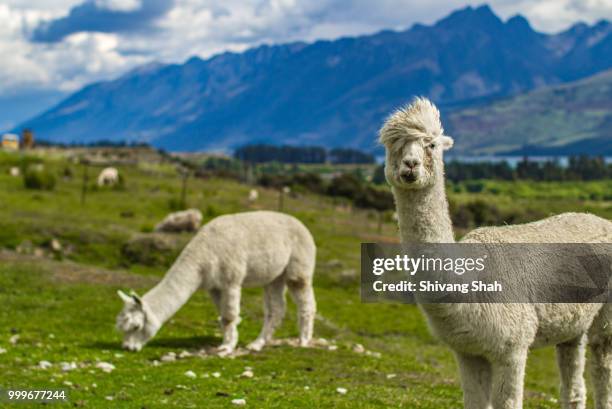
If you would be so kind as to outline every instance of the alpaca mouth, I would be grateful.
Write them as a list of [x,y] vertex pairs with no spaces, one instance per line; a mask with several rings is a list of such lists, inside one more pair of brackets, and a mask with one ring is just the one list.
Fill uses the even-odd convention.
[[417,179],[417,177],[414,172],[410,171],[406,171],[408,172],[403,172],[400,176],[401,180],[405,183],[412,183],[416,181]]

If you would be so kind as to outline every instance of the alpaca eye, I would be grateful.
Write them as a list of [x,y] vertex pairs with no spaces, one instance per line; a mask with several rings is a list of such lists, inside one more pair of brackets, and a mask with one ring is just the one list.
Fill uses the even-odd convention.
[[434,149],[436,146],[436,144],[434,143],[430,143],[429,146],[429,148]]

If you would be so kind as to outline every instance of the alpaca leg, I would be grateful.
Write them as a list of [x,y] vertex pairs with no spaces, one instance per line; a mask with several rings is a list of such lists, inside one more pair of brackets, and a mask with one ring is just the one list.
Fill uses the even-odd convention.
[[221,291],[217,289],[211,289],[210,291],[209,289],[209,294],[213,303],[214,304],[219,315],[218,318],[220,327],[221,325]]
[[594,392],[595,409],[612,409],[612,327],[611,323],[612,319],[612,304],[606,304],[595,319],[589,331],[589,344],[593,361],[591,366]]
[[298,314],[299,338],[300,346],[307,346],[311,341],[313,333],[314,320],[316,312],[316,303],[312,283],[304,281],[288,281],[288,286],[293,299],[297,306]]
[[560,390],[562,409],[584,409],[586,405],[586,390],[584,377],[586,334],[585,334],[573,340],[556,346],[558,367],[560,372],[561,382],[561,388]]
[[523,390],[524,378],[528,349],[513,351],[510,355],[501,360],[492,363],[492,388],[491,393],[493,409],[522,409],[523,405]]
[[489,362],[483,358],[474,356],[457,353],[456,356],[460,371],[461,382],[464,398],[464,409],[491,409],[490,395],[491,389],[491,366]]
[[221,322],[223,334],[223,341],[218,350],[219,355],[226,355],[232,352],[236,346],[238,341],[238,332],[237,327],[240,321],[240,310],[241,288],[238,286],[232,286],[221,291],[221,300],[220,304],[221,308]]
[[283,275],[264,287],[264,323],[260,335],[246,347],[251,350],[259,351],[271,340],[276,329],[281,323],[285,313],[286,302],[285,297],[285,292],[286,288]]

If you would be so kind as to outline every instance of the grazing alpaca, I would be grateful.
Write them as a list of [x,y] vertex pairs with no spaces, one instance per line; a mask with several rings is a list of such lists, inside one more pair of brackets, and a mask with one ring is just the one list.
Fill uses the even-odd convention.
[[119,182],[119,173],[117,169],[112,167],[109,167],[102,170],[99,175],[97,181],[98,186],[103,187],[101,186],[114,185]]
[[[524,372],[529,348],[547,345],[556,345],[561,378],[561,399],[563,408],[584,409],[586,402],[586,392],[583,375],[585,348],[587,337],[593,354],[593,373],[596,409],[612,409],[612,304],[420,304],[433,333],[452,348],[459,364],[465,409],[522,409]],[[429,100],[417,98],[412,104],[393,113],[386,121],[380,132],[380,141],[386,148],[385,175],[392,188],[398,213],[401,241],[405,243],[453,243],[454,238],[444,184],[443,151],[452,147],[453,139],[444,136],[437,109]],[[612,242],[612,223],[593,215],[569,213],[522,225],[480,228],[468,234],[462,241],[480,243],[509,243],[608,242]]]
[[189,210],[180,211],[171,213],[164,218],[164,220],[157,224],[154,230],[158,232],[192,232],[197,231],[201,224],[203,216],[199,209],[187,209]]
[[316,252],[314,240],[305,226],[294,217],[281,213],[266,211],[256,211],[218,217],[204,226],[186,247],[160,283],[140,298],[135,293],[130,296],[118,292],[125,304],[123,311],[117,316],[117,328],[124,333],[123,347],[132,350],[139,350],[190,297],[200,287],[207,289],[219,312],[224,339],[218,351],[221,355],[231,353],[237,344],[241,291],[242,287],[264,286],[264,323],[260,335],[247,347],[253,350],[259,350],[271,339],[276,328],[282,320],[285,309],[285,286],[289,288],[298,309],[300,345],[305,346],[311,341],[316,307],[312,284]]

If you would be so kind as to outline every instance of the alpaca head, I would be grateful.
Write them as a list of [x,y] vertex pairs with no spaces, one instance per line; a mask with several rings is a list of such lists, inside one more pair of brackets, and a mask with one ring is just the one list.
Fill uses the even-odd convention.
[[379,133],[379,141],[385,146],[386,154],[385,175],[387,180],[394,188],[406,190],[426,188],[442,181],[444,176],[443,151],[451,148],[453,144],[453,139],[444,135],[440,119],[440,113],[433,103],[424,98],[416,98],[411,104],[394,112],[385,122]]
[[137,294],[132,292],[130,296],[119,290],[118,294],[124,303],[124,307],[117,317],[116,322],[117,329],[123,333],[123,348],[133,351],[139,351],[148,340],[155,335],[159,327],[149,312],[143,301]]

